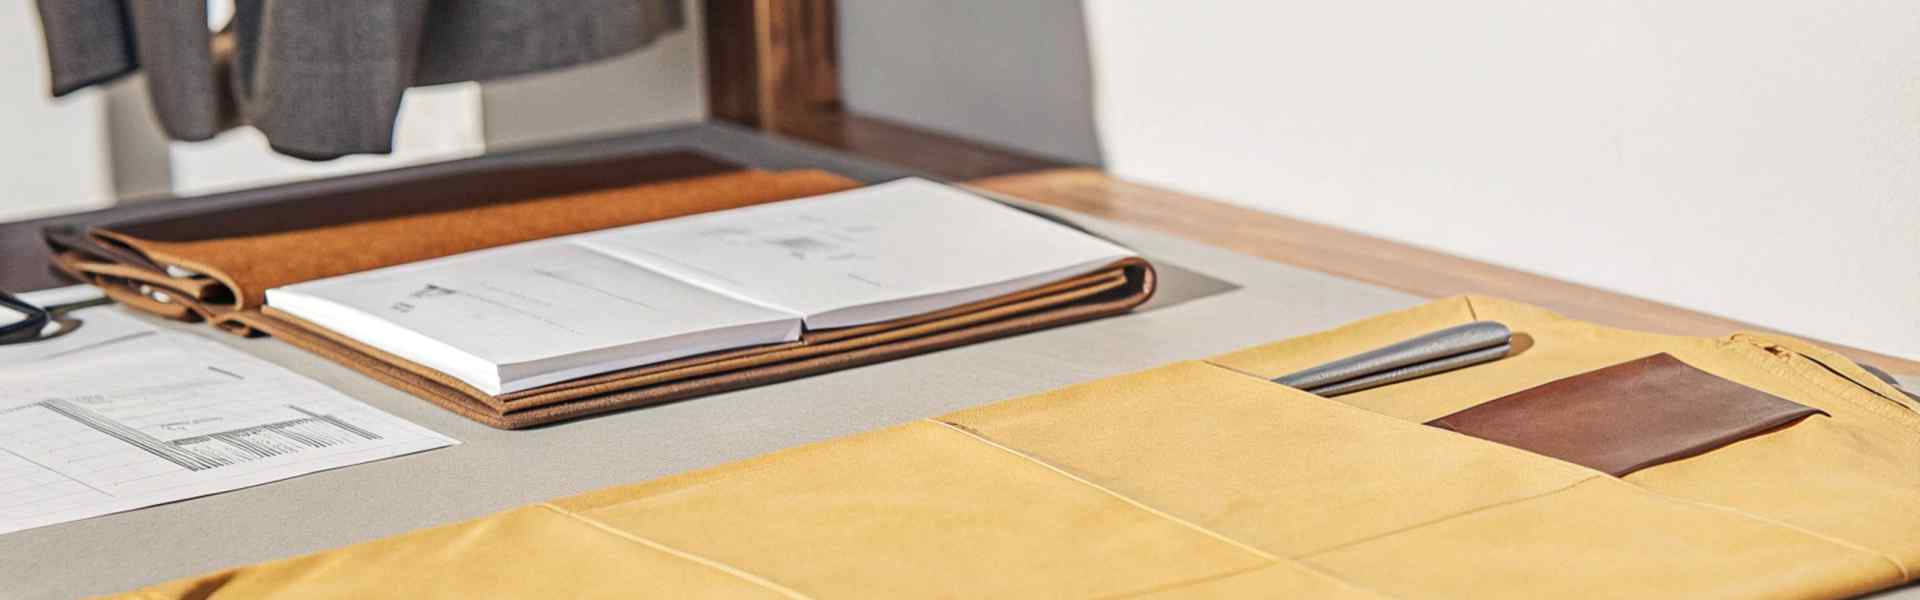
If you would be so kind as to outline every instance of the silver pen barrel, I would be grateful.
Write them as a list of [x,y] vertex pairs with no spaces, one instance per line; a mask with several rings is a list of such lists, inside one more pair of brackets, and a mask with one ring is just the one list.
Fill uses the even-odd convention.
[[1320,390],[1337,389],[1344,393],[1427,375],[1500,358],[1510,349],[1511,331],[1503,324],[1492,321],[1478,321],[1445,329],[1278,377],[1271,381],[1322,395],[1330,395]]

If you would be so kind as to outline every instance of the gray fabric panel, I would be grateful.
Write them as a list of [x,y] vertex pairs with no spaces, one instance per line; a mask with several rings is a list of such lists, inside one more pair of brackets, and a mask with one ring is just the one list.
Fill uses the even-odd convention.
[[97,83],[108,81],[130,72],[138,66],[126,25],[126,12],[121,0],[38,0],[37,5],[41,20],[50,73],[50,94],[58,97]]
[[423,34],[416,84],[422,85],[458,81],[502,78],[607,58],[646,46],[661,35],[679,28],[685,23],[680,2],[621,0],[574,0],[567,2],[527,2],[523,0],[469,0],[436,4]]
[[422,31],[431,5],[427,0],[338,0],[277,2],[250,0],[237,3],[234,26],[238,42],[235,65],[252,67],[235,80],[243,119],[260,130],[276,150],[296,157],[322,159],[347,153],[390,153],[393,129],[402,94],[412,84]]
[[390,152],[395,119],[403,92],[410,86],[507,77],[611,57],[647,45],[662,34],[685,25],[678,0],[582,0],[563,2],[529,2],[522,0],[237,0],[231,30],[234,50],[226,80],[206,26],[206,0],[144,0],[128,5],[122,0],[40,0],[55,95],[117,77],[137,67],[147,71],[153,106],[170,137],[186,140],[206,139],[237,123],[259,128],[277,151],[302,158],[326,159],[348,154]]
[[145,75],[150,100],[162,129],[172,138],[182,140],[201,140],[211,138],[222,129],[217,109],[220,90],[216,87],[205,0],[137,0],[128,6],[134,45],[139,63]]

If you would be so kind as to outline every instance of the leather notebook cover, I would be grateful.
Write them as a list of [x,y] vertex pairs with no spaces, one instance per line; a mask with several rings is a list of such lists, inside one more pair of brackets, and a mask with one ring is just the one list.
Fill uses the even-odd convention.
[[238,314],[251,327],[477,421],[501,429],[516,429],[606,412],[679,400],[848,368],[1126,312],[1149,298],[1155,287],[1153,266],[1139,258],[1128,258],[1095,273],[1054,284],[923,315],[863,326],[804,333],[801,341],[724,351],[627,369],[497,396],[487,394],[436,370],[402,359],[267,307],[264,311],[248,311]]
[[[518,196],[596,183],[591,178],[527,176],[547,182],[541,185],[503,185],[493,192],[455,198],[444,192],[389,203],[362,193],[304,198],[192,217],[108,225],[84,232],[48,230],[56,268],[106,289],[117,299],[170,318],[211,321],[226,330],[244,334],[256,333],[237,313],[262,307],[266,288],[508,244],[850,189],[859,182],[821,171],[773,172],[735,169],[697,155],[676,154],[657,158],[674,168],[629,169],[629,185],[530,198]],[[444,184],[459,192],[471,192],[496,176]],[[179,278],[163,271],[161,265],[181,266],[204,276]],[[603,165],[576,166],[597,172],[611,168]]]
[[1644,468],[1698,455],[1824,412],[1717,377],[1688,365],[1665,352],[1547,383],[1433,420],[1430,425],[1565,460],[1619,477]]
[[[338,198],[345,206],[328,205],[320,198],[236,210],[208,218],[118,224],[75,235],[50,230],[57,266],[105,289],[110,297],[135,308],[181,320],[207,319],[226,330],[244,334],[265,333],[345,365],[470,418],[499,428],[516,428],[784,380],[1124,312],[1146,300],[1154,289],[1153,269],[1144,259],[1125,259],[1092,274],[932,313],[867,325],[806,333],[801,341],[718,352],[583,378],[498,396],[486,394],[440,372],[385,353],[264,306],[264,291],[272,287],[513,243],[851,189],[861,183],[822,171],[721,170],[699,156],[667,157],[675,169],[652,167],[638,171],[659,176],[649,183],[528,199],[494,192],[463,200],[437,192],[381,208],[369,197]],[[204,277],[173,277],[161,265],[185,266]],[[452,187],[467,193],[486,187],[469,181]],[[571,186],[592,177],[561,177],[556,180]],[[514,194],[538,193],[522,185]]]
[[254,237],[311,228],[466,209],[495,204],[622,187],[644,183],[745,170],[743,166],[698,153],[681,151],[644,154],[610,159],[503,167],[482,165],[477,159],[428,166],[450,171],[428,176],[412,174],[419,167],[371,174],[347,179],[310,182],[311,191],[249,190],[201,198],[210,208],[172,216],[132,218],[88,228],[55,225],[43,233],[53,250],[76,252],[91,262],[107,262],[161,273],[161,267],[139,251],[93,233],[166,244]]

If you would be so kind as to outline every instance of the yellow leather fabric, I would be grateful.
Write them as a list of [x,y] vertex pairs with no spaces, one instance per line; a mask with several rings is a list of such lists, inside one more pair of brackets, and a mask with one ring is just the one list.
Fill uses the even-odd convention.
[[[229,570],[137,592],[152,597],[535,597],[611,595],[661,597],[1219,597],[1386,598],[1688,597],[1692,598],[1845,597],[1913,580],[1920,565],[1920,411],[1844,359],[1796,340],[1746,335],[1706,340],[1629,332],[1568,320],[1529,306],[1473,296],[1445,300],[1304,337],[1056,390],[689,474],[606,490],[304,557]],[[1831,414],[1620,478],[1554,459],[1420,424],[1424,421],[1541,383],[1664,351],[1700,369]],[[1485,365],[1327,400],[1267,382],[1267,377],[1474,319],[1497,319],[1532,340],[1524,353]]]

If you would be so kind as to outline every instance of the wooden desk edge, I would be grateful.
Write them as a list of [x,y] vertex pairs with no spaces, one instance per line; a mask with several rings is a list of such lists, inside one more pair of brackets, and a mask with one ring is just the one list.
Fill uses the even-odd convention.
[[[1471,293],[1501,297],[1543,306],[1569,316],[1612,326],[1677,335],[1717,337],[1740,331],[1784,332],[1657,302],[1437,252],[1379,238],[1185,194],[1115,179],[1095,169],[1078,168],[1041,171],[976,179],[967,183],[984,189],[1125,224],[1140,226],[1268,259],[1428,297],[1442,297]],[[1902,375],[1920,376],[1920,362],[1798,336],[1820,344],[1853,359]]]

